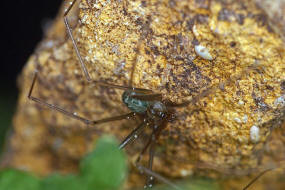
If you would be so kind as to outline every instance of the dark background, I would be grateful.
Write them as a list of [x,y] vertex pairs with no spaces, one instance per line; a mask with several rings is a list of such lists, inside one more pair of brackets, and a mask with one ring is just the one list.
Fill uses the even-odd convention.
[[45,22],[46,21],[55,17],[62,1],[62,0],[5,0],[1,2],[1,48],[1,62],[2,60],[0,71],[1,82],[0,95],[0,150],[7,127],[11,127],[11,118],[15,109],[17,98],[17,94],[18,92],[16,84],[17,75],[18,76],[30,55],[32,54],[36,46],[42,38],[43,31],[42,29]]

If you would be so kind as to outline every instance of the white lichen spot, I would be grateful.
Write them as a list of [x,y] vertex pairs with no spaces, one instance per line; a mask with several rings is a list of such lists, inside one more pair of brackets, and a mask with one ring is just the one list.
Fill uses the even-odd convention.
[[248,116],[246,115],[245,114],[242,118],[243,123],[247,123],[248,119]]
[[196,54],[204,59],[209,60],[213,60],[213,58],[209,52],[207,48],[201,45],[197,45],[196,44],[195,49]]
[[45,43],[42,45],[46,48],[51,48],[55,45],[53,40],[50,40]]
[[67,53],[67,45],[64,45],[57,48],[54,48],[53,50],[53,54],[54,58],[61,61],[65,61],[69,59],[70,59],[70,55],[71,54]]
[[240,100],[239,100],[238,104],[240,105],[244,105],[244,101]]
[[126,63],[125,61],[120,61],[122,62],[119,62],[117,66],[114,70],[114,72],[116,75],[120,75],[124,73],[124,70]]
[[192,172],[184,169],[180,170],[180,172],[181,176],[185,177],[190,175],[191,173]]
[[93,5],[95,9],[100,9],[101,7],[101,5],[99,4],[95,4]]
[[89,19],[87,18],[89,18],[87,14],[86,14],[82,17],[81,22],[87,24],[89,24],[85,22]]
[[220,32],[219,28],[217,28],[219,27],[215,28],[214,33],[219,34]]
[[121,54],[119,53],[119,49],[118,45],[114,45],[112,48],[112,52],[116,54],[117,55]]
[[242,123],[241,119],[237,117],[233,119],[238,123]]
[[254,125],[250,128],[250,138],[253,143],[257,143],[258,142],[260,138],[260,133],[259,135],[260,131],[259,127],[258,127]]
[[129,6],[133,8],[131,9],[137,11],[135,12],[143,16],[144,14],[145,16],[145,8],[143,7],[141,2],[139,1],[129,1]]
[[285,106],[285,95],[283,95],[281,96],[276,99],[275,98],[274,105],[277,106]]
[[199,36],[199,33],[195,24],[192,29],[193,33],[194,33],[195,37]]

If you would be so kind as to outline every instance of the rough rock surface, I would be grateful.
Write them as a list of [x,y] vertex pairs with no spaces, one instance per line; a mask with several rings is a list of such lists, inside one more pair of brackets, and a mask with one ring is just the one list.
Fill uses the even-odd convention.
[[[162,94],[164,98],[176,103],[192,100],[206,90],[211,89],[206,97],[197,98],[194,104],[175,109],[175,119],[169,123],[158,143],[154,167],[154,171],[170,178],[186,177],[194,173],[213,176],[242,176],[250,174],[256,174],[273,165],[279,167],[285,158],[285,139],[283,122],[285,105],[285,50],[281,38],[271,30],[264,13],[251,1],[202,0],[124,1],[83,1],[76,5],[68,17],[73,29],[73,34],[92,79],[106,81],[113,84],[128,85],[131,75],[133,62],[136,62],[132,84],[136,87],[149,89]],[[31,56],[19,79],[20,95],[17,114],[14,119],[14,132],[10,138],[6,154],[2,161],[2,165],[7,165],[32,171],[41,175],[56,171],[65,172],[75,172],[80,158],[91,149],[98,135],[94,128],[116,135],[121,140],[138,124],[139,120],[124,120],[93,126],[87,126],[67,116],[29,101],[26,97],[36,68],[40,75],[32,95],[45,101],[59,106],[73,113],[94,120],[118,115],[129,112],[121,100],[122,91],[95,85],[87,82],[84,77],[70,39],[68,37],[60,14],[37,49],[35,54]],[[146,140],[141,138],[127,148],[131,160],[135,159]],[[205,59],[194,50],[197,45],[205,47],[213,60]],[[129,184],[144,183],[136,174],[130,176]],[[254,134],[250,132],[254,125],[260,131]],[[276,176],[284,175],[284,169]],[[217,173],[208,171],[216,169]],[[254,64],[254,69],[249,69]],[[148,161],[146,156],[143,161]]]
[[285,16],[284,18],[285,12],[285,0],[256,0],[257,5],[263,9],[270,19],[270,25],[276,32],[282,36],[284,42],[285,40]]

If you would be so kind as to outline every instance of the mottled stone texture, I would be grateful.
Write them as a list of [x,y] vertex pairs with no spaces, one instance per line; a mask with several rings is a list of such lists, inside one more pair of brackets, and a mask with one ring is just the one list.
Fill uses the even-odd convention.
[[282,36],[284,43],[285,41],[285,16],[284,18],[285,12],[285,0],[256,0],[257,5],[263,9],[270,19],[270,25],[276,32]]
[[[76,5],[69,17],[79,49],[93,79],[106,81],[114,84],[127,85],[130,78],[133,62],[136,62],[133,83],[135,87],[146,88],[162,94],[163,98],[178,103],[193,99],[206,89],[217,87],[208,95],[195,103],[175,110],[175,120],[168,124],[159,141],[154,166],[154,170],[169,178],[186,177],[195,173],[203,175],[232,177],[258,173],[268,167],[280,167],[285,157],[285,137],[283,124],[285,104],[285,62],[284,46],[280,37],[272,31],[264,14],[252,1],[200,0],[179,0],[124,1],[82,0],[81,5]],[[43,175],[56,171],[65,172],[75,172],[80,158],[93,147],[93,143],[98,136],[94,128],[116,135],[121,140],[138,124],[140,120],[123,120],[90,127],[55,111],[38,105],[28,100],[27,96],[35,68],[39,71],[39,77],[33,95],[84,117],[94,120],[129,112],[121,100],[122,91],[98,86],[87,82],[83,75],[71,42],[65,31],[62,15],[59,15],[51,28],[47,31],[47,35],[37,48],[38,62],[35,54],[31,56],[19,79],[19,86],[21,90],[17,112],[14,118],[14,131],[9,140],[7,151],[2,163],[18,168],[22,168]],[[145,142],[148,130],[145,135],[127,148],[130,160],[134,160]],[[201,45],[207,48],[214,60],[210,61],[197,56],[194,50],[195,45]],[[260,130],[258,142],[254,143],[250,138],[250,128],[255,124]],[[143,184],[143,178],[132,174],[128,184]],[[243,186],[250,178],[241,181],[233,181],[227,185],[238,184],[237,187]],[[263,178],[273,182],[273,172]],[[258,65],[255,69],[247,70],[253,64]],[[282,169],[276,176],[285,175]],[[209,172],[215,170],[219,172]]]

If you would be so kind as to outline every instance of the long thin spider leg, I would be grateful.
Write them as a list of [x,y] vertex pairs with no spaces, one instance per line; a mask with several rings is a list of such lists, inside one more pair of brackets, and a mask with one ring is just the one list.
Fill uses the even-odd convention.
[[69,112],[55,105],[47,103],[37,98],[32,96],[32,92],[35,85],[35,83],[37,79],[37,71],[34,76],[33,80],[28,96],[29,99],[43,106],[45,106],[51,109],[53,109],[66,115],[73,118],[81,121],[88,125],[91,121],[84,118],[76,115],[76,114]]
[[137,88],[125,86],[112,84],[101,81],[98,81],[92,80],[92,83],[99,84],[97,85],[104,86],[110,88],[115,88],[121,90],[131,90],[137,92],[146,93],[150,93],[153,91],[151,90],[141,88]]
[[37,72],[35,72],[35,73],[30,90],[29,91],[28,98],[33,101],[41,105],[57,111],[72,118],[76,119],[88,125],[93,124],[93,125],[118,120],[124,119],[135,116],[135,112],[134,114],[133,112],[118,116],[108,118],[99,120],[92,121],[77,115],[74,113],[67,111],[64,109],[52,104],[45,102],[42,100],[33,96],[32,95],[33,90],[37,79]]
[[[154,158],[154,151],[156,139],[154,133],[152,136],[152,140],[149,150],[149,155],[148,168],[151,172],[152,170],[152,169]],[[154,176],[150,175],[148,175],[146,183],[146,187],[152,188],[151,187],[153,186],[154,180]]]
[[[154,155],[156,142],[158,139],[160,135],[162,130],[166,127],[166,120],[162,120],[164,121],[159,125],[154,125],[153,128],[153,132],[151,138],[151,142],[149,150],[149,155],[148,168],[151,172],[152,170],[154,159]],[[152,175],[148,175],[147,179],[146,186],[147,187],[151,188],[153,186],[154,180],[154,176]]]
[[156,177],[154,178],[156,179],[163,183],[168,185],[176,190],[182,190],[181,188],[167,179],[160,175],[145,167],[140,164],[137,163],[136,166],[139,170],[149,175],[150,176]]
[[153,131],[147,142],[143,148],[135,162],[135,164],[139,163],[142,157],[148,148],[152,141],[152,136],[154,132]]
[[[212,163],[198,162],[195,163],[198,168],[201,169],[208,169],[213,170],[218,172],[223,173],[227,175],[231,175],[233,174],[237,176],[242,176],[247,175],[258,172],[262,172],[262,171],[271,169],[272,168],[274,169],[280,167],[284,167],[285,165],[285,161],[281,161],[281,162],[276,165],[277,166],[272,166],[272,164],[270,164],[252,169],[235,169],[227,167],[223,167],[216,165]],[[193,161],[184,158],[173,156],[168,156],[172,159],[176,160],[182,163],[189,164],[189,163],[193,164]]]
[[[154,144],[156,140],[156,132],[157,131],[153,130],[150,137],[141,152],[135,163],[135,166],[138,167],[138,165],[142,157],[148,148],[149,147],[150,147],[149,154],[148,168],[151,172],[152,170],[153,161],[154,155]],[[153,177],[152,175],[148,175],[147,178],[146,187],[152,187],[153,185]]]
[[253,184],[261,177],[266,173],[269,171],[273,170],[275,168],[270,168],[266,170],[265,170],[258,175],[247,184],[243,189],[244,190],[246,190]]
[[86,79],[88,82],[92,82],[92,80],[88,72],[81,55],[79,51],[77,43],[74,38],[72,32],[72,30],[68,21],[68,20],[67,16],[70,11],[74,5],[77,0],[73,0],[69,7],[66,10],[63,17],[64,17],[64,23],[66,27],[68,35],[69,36],[71,40],[75,51],[80,63],[82,69]]
[[66,17],[69,13],[72,8],[76,2],[78,0],[74,0],[72,1],[71,1],[69,6],[68,7],[64,12],[64,17]]
[[143,101],[147,101],[160,100],[162,99],[162,94],[154,93],[152,94],[143,94],[135,95],[131,95],[132,98],[138,99]]
[[142,42],[142,38],[140,38],[136,49],[137,52],[133,61],[132,69],[131,74],[131,76],[129,82],[129,86],[132,87],[133,79],[136,66],[138,59],[138,55],[140,51],[140,49]]
[[139,135],[145,127],[148,124],[144,122],[143,122],[137,127],[124,139],[119,146],[119,149],[122,149],[131,142],[139,136]]
[[125,86],[110,84],[105,82],[93,80],[91,78],[88,71],[83,59],[78,48],[77,42],[76,41],[72,33],[72,29],[71,28],[67,17],[70,11],[76,2],[78,0],[73,0],[70,5],[66,10],[63,17],[64,17],[64,22],[66,27],[67,33],[72,42],[75,52],[79,60],[80,65],[83,71],[85,77],[88,82],[91,82],[102,86],[124,90],[131,90],[139,92],[152,92],[151,90],[139,88],[134,88],[130,86],[129,87]]
[[125,114],[121,115],[108,118],[98,120],[92,121],[91,120],[91,124],[94,124],[95,125],[108,122],[113,121],[125,119],[132,117],[134,117],[136,114],[133,112],[132,112]]
[[[135,163],[135,165],[138,169],[140,171],[148,175],[147,184],[146,182],[146,187],[152,187],[153,179],[154,178],[158,180],[163,183],[167,184],[168,185],[174,189],[178,190],[182,190],[182,189],[167,179],[160,175],[152,171],[153,160],[154,156],[154,152],[155,142],[158,137],[159,137],[160,133],[160,129],[158,130],[154,130],[151,135],[147,143],[141,152],[138,158]],[[149,159],[148,168],[145,167],[140,164],[139,163],[142,156],[146,151],[149,146],[151,146],[149,152]]]
[[[135,166],[141,171],[143,172],[144,171],[140,170],[138,166],[141,159],[144,154],[147,150],[150,145],[152,144],[154,136],[155,131],[153,130],[150,137],[149,138],[147,142],[143,148],[135,162]],[[152,167],[152,162],[151,165]]]
[[217,91],[221,86],[225,86],[231,83],[241,77],[248,74],[251,71],[257,68],[259,66],[255,64],[249,66],[245,69],[239,74],[235,76],[233,76],[229,78],[225,81],[211,87],[201,92],[201,93],[194,97],[190,100],[179,104],[169,103],[168,107],[169,106],[174,107],[182,107],[186,106],[190,104],[194,104],[200,100],[201,99]]

